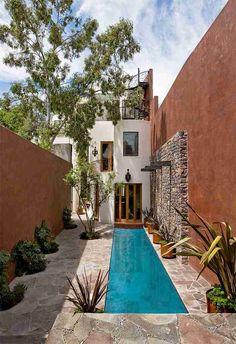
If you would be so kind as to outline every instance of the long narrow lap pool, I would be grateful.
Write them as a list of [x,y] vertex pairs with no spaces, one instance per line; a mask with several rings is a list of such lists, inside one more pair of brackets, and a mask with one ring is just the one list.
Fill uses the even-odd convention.
[[113,237],[112,253],[111,257],[108,290],[106,300],[105,311],[108,313],[173,313],[188,313],[184,305],[164,267],[143,229],[115,229]]

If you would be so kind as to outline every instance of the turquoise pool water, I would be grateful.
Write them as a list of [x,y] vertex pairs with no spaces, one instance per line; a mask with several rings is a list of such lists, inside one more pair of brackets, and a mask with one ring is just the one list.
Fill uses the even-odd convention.
[[115,229],[114,232],[110,268],[108,290],[106,300],[105,311],[109,313],[177,313],[188,313],[182,301],[158,256],[143,229]]

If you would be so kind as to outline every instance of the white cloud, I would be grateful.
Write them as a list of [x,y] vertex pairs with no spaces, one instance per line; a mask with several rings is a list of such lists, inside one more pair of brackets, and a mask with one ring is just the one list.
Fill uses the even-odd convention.
[[[10,50],[9,48],[2,44],[0,44],[0,81],[16,81],[24,79],[26,77],[26,73],[24,69],[22,68],[12,68],[8,66],[3,63],[3,59],[7,56]],[[0,4],[0,23],[1,25],[8,24],[10,20],[9,16],[7,11],[5,10],[3,0]]]
[[[138,66],[142,70],[146,70],[150,68],[154,68],[154,90],[161,100],[164,98],[185,61],[225,4],[228,0],[136,0],[135,2],[130,0],[80,0],[77,6],[77,15],[83,15],[90,16],[97,19],[100,25],[100,30],[104,30],[107,26],[116,22],[122,17],[128,18],[132,20],[134,24],[134,30],[135,36],[140,43],[142,47],[141,53],[135,56],[134,60],[128,63],[126,68],[129,73],[136,74]],[[0,81],[9,81],[22,79],[26,75],[23,69],[16,69],[5,66],[2,61],[2,57],[8,52],[6,47],[0,46]],[[8,22],[8,19],[1,1],[0,6],[0,23]],[[72,71],[75,72],[81,67],[81,61],[75,61],[72,65]]]
[[128,64],[127,69],[130,73],[135,73],[138,67],[144,70],[154,68],[154,91],[162,101],[187,58],[228,0],[145,0],[128,1],[126,0],[83,0],[77,14],[88,15],[97,19],[103,29],[119,20],[119,18],[123,17],[131,19],[134,24],[134,30],[137,40],[141,43],[142,49],[141,53],[135,56],[134,60]]

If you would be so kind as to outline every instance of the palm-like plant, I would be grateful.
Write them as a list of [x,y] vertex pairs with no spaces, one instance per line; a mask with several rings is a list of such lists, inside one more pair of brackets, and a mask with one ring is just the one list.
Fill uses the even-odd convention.
[[225,294],[228,299],[236,299],[236,237],[233,236],[233,232],[231,226],[226,222],[216,222],[212,225],[209,223],[202,217],[187,203],[188,206],[201,222],[201,226],[193,224],[188,220],[188,218],[177,209],[176,210],[178,213],[187,223],[191,227],[201,240],[201,247],[190,243],[191,237],[186,237],[182,239],[173,246],[170,251],[182,245],[183,250],[177,253],[177,255],[186,256],[192,256],[197,257],[200,261],[202,268],[198,276],[198,278],[207,267],[216,275]]
[[72,281],[72,280],[67,277],[74,294],[74,298],[69,296],[66,298],[76,306],[76,312],[91,313],[95,313],[97,310],[97,306],[103,297],[107,292],[107,282],[105,281],[108,274],[108,270],[106,273],[101,270],[99,270],[93,289],[92,286],[92,274],[88,277],[85,269],[81,278],[76,274],[76,279],[77,287]]

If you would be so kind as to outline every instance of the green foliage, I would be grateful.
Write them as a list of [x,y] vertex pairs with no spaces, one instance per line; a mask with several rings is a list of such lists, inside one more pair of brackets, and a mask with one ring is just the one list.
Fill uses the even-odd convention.
[[44,256],[41,252],[40,247],[36,243],[26,240],[24,241],[19,241],[13,248],[11,252],[11,256],[12,258],[16,263],[16,270],[15,272],[17,276],[20,276],[25,273],[27,274],[31,274],[42,271],[46,268],[46,260]]
[[[158,231],[162,237],[164,239],[160,241],[160,243],[165,244],[167,244],[173,242],[175,239],[175,235],[177,228],[172,229],[172,230],[164,224],[160,224],[159,230]],[[156,221],[159,221],[157,218]]]
[[10,254],[6,251],[0,251],[0,310],[4,310],[8,309],[12,307],[23,299],[25,290],[26,290],[26,286],[22,284],[16,284],[13,288],[11,291],[8,285],[7,276],[5,272],[5,270],[6,266],[9,261],[10,257]]
[[224,291],[220,285],[215,285],[212,290],[210,290],[207,294],[208,298],[215,304],[216,304],[218,310],[219,310],[220,313],[222,309],[224,307],[226,307],[233,312],[236,312],[236,299],[233,300],[228,298],[227,297]]
[[[31,137],[37,138],[40,145],[46,148],[50,148],[57,134],[62,130],[79,144],[80,152],[82,156],[88,146],[89,136],[89,130],[93,127],[96,115],[102,116],[105,108],[109,110],[109,116],[116,124],[120,117],[119,108],[114,106],[114,99],[118,99],[125,94],[127,85],[130,78],[124,71],[124,64],[133,58],[134,54],[140,51],[140,47],[133,36],[133,24],[128,20],[122,19],[117,23],[107,28],[106,32],[98,33],[98,24],[96,20],[79,18],[72,15],[73,0],[42,0],[38,1],[4,0],[10,19],[9,25],[0,25],[0,42],[10,48],[10,53],[4,59],[4,63],[13,67],[24,67],[29,76],[24,82],[13,83],[9,92],[5,94],[1,105],[4,110],[11,111],[18,105],[27,119]],[[79,66],[83,66],[81,72],[70,76],[72,61],[77,61]],[[141,95],[136,91],[132,97],[132,101]],[[52,119],[57,118],[57,123]]]
[[236,237],[233,236],[233,232],[231,226],[226,222],[217,222],[212,225],[209,223],[202,217],[188,204],[187,204],[201,224],[200,226],[192,223],[188,220],[188,218],[177,209],[176,210],[185,222],[189,225],[199,238],[201,245],[198,246],[190,243],[191,237],[187,237],[182,239],[172,247],[175,248],[180,246],[184,248],[182,251],[177,253],[177,255],[188,256],[193,256],[199,259],[202,266],[199,276],[207,267],[216,275],[220,283],[220,285],[225,294],[228,299],[232,300],[236,300]]
[[99,271],[93,288],[92,281],[92,274],[88,277],[85,270],[81,278],[76,274],[76,285],[68,278],[69,283],[72,289],[74,296],[68,296],[67,299],[75,305],[76,309],[75,313],[81,312],[86,313],[94,313],[98,311],[97,306],[101,300],[107,292],[107,284],[106,280],[108,272],[105,273],[100,270]]
[[54,241],[51,232],[47,226],[45,220],[43,220],[40,227],[36,227],[35,230],[35,238],[39,246],[42,253],[47,254],[53,253],[58,251],[58,249],[59,245]]
[[72,213],[71,209],[65,208],[63,210],[63,218],[64,228],[67,229],[72,229],[77,227],[77,225],[72,221],[71,217]]
[[12,307],[18,303],[24,298],[24,294],[27,288],[24,284],[21,284],[19,283],[15,285],[11,291],[9,287],[0,290],[0,310],[6,310]]
[[91,240],[98,239],[100,238],[100,234],[97,232],[82,232],[80,235],[80,239],[85,240]]
[[10,259],[10,255],[9,252],[5,251],[1,250],[3,251],[0,251],[0,274],[2,274],[3,273],[7,263],[8,263],[9,259]]
[[[20,108],[19,107],[15,107],[10,110],[6,110],[0,109],[0,125],[1,125],[27,139],[32,139],[32,137],[30,133],[30,129],[28,126],[28,118],[22,113]],[[1,103],[0,101],[0,105],[1,107]]]
[[153,217],[153,210],[151,207],[150,209],[146,208],[142,211],[144,218],[148,221],[152,221]]
[[[72,187],[74,187],[79,197],[80,204],[82,205],[85,210],[86,218],[86,223],[79,214],[79,217],[82,223],[86,232],[94,232],[95,211],[93,204],[94,200],[93,199],[91,190],[95,190],[97,186],[99,190],[99,194],[98,205],[99,207],[108,200],[114,191],[114,180],[117,175],[113,172],[107,173],[107,178],[105,181],[102,177],[102,173],[98,171],[94,162],[89,162],[85,159],[79,159],[77,165],[66,174],[65,178],[65,182]],[[83,185],[86,190],[90,190],[87,193],[87,201],[90,205],[90,216],[86,202],[81,194],[81,184],[85,182],[86,180],[86,185]]]

